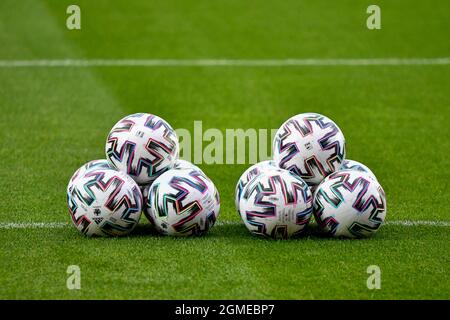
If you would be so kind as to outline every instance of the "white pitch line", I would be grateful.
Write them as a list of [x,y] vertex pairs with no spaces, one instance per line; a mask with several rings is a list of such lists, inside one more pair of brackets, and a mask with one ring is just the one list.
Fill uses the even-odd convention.
[[450,65],[450,57],[442,57],[438,58],[367,58],[357,59],[349,58],[327,59],[64,59],[0,60],[0,68],[17,68],[40,67],[184,67],[218,67],[222,66],[245,67],[278,67],[301,66],[402,66],[409,65],[413,66],[430,65]]
[[0,229],[36,229],[43,228],[47,229],[62,228],[69,226],[69,224],[68,223],[60,222],[16,222],[18,223],[11,222],[8,222],[4,223],[0,223]]
[[410,226],[433,226],[446,227],[450,227],[450,222],[448,221],[437,221],[417,220],[418,221],[410,220],[397,221],[393,220],[395,221],[386,221],[385,224],[388,225]]
[[[0,229],[48,229],[65,228],[71,226],[71,224],[67,222],[6,222],[2,222],[0,225]],[[392,221],[388,221],[383,224],[387,225],[404,226],[408,227],[423,226],[446,227],[450,227],[450,221],[440,221],[418,220],[415,221],[411,220],[396,220]],[[220,220],[215,224],[219,226],[230,225],[243,225],[243,223],[239,221],[234,221]]]

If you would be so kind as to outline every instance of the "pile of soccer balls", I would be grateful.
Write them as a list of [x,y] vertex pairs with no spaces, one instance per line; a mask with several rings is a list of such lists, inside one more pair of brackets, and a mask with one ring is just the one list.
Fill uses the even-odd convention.
[[298,114],[287,120],[277,131],[273,144],[274,160],[257,163],[246,170],[240,178],[236,187],[235,205],[246,226],[251,233],[275,238],[288,238],[302,233],[313,215],[319,227],[327,234],[338,237],[366,237],[376,232],[383,222],[386,214],[386,200],[384,191],[371,170],[359,162],[345,159],[346,149],[343,133],[333,121],[323,115],[312,113]]
[[177,135],[171,126],[162,118],[149,114],[141,113],[128,116],[120,120],[111,130],[106,141],[106,159],[88,162],[76,171],[70,180],[67,189],[67,201],[70,215],[74,225],[82,233],[88,236],[119,236],[129,234],[139,222],[142,210],[149,220],[161,234],[181,236],[204,234],[213,226],[218,216],[220,208],[219,194],[212,181],[197,167],[189,162],[178,159],[179,145]]
[[[273,144],[274,160],[257,163],[247,169],[240,178],[236,187],[235,201],[236,207],[245,225],[251,233],[276,238],[288,238],[303,233],[313,214],[320,228],[332,236],[365,237],[376,232],[385,219],[386,203],[384,191],[371,170],[361,163],[346,159],[345,140],[340,128],[330,119],[320,114],[306,113],[292,117],[283,124],[277,132]],[[67,201],[71,218],[76,228],[82,233],[89,236],[117,236],[129,234],[139,222],[142,211],[160,234],[180,236],[205,234],[214,224],[219,214],[220,202],[218,191],[212,181],[196,165],[178,158],[179,145],[176,133],[166,121],[154,115],[141,113],[124,117],[111,129],[106,142],[106,159],[90,161],[77,170],[70,180],[67,189]]]

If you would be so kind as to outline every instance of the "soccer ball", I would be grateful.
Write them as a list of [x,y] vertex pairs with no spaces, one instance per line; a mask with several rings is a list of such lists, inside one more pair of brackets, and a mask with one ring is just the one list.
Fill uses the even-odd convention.
[[264,170],[258,175],[252,178],[243,189],[239,205],[241,217],[249,231],[253,234],[275,238],[287,238],[301,234],[310,219],[312,212],[312,203],[313,199],[309,186],[298,176],[286,170],[273,168],[275,169]]
[[273,144],[274,156],[274,161],[278,167],[291,171],[303,178],[309,185],[317,185],[327,176],[331,173],[340,169],[341,165],[345,158],[345,140],[343,134],[337,125],[330,119],[322,115],[314,113],[303,113],[295,116],[287,120],[277,131]]
[[111,165],[118,170],[127,173],[140,185],[149,184],[161,174],[166,171],[172,168],[178,155],[179,147],[178,139],[176,134],[172,127],[163,119],[154,115],[143,113],[137,113],[126,117],[120,120],[111,130],[107,138],[105,150],[107,158]]
[[268,161],[263,161],[255,164],[250,167],[243,173],[239,179],[235,189],[235,206],[238,212],[239,212],[239,203],[243,189],[251,179],[259,174],[264,170],[277,168],[273,160],[266,160]]
[[176,159],[173,169],[195,169],[199,171],[204,174],[204,173],[199,167],[188,161],[181,159]]
[[386,201],[385,194],[380,184],[367,173],[361,171],[349,170],[341,170],[330,175],[321,183],[316,191],[314,198],[314,213],[315,219],[320,227],[326,232],[335,237],[341,237],[339,236],[354,238],[368,237],[377,231],[385,219],[386,211]]
[[90,236],[120,236],[125,235],[131,232],[137,224],[141,216],[142,202],[142,196],[139,188],[135,181],[125,174],[110,168],[105,168],[100,164],[96,169],[90,162],[76,171],[70,180],[67,189],[67,200],[69,212],[74,226],[83,234]]
[[150,188],[146,201],[148,202],[145,213],[147,217],[161,234],[175,236],[203,235],[213,226],[218,216],[220,208],[220,201],[218,192],[212,181],[200,171],[195,169],[172,169],[163,174],[156,179]]
[[368,167],[361,163],[357,161],[353,160],[346,159],[342,164],[340,170],[355,170],[363,172],[365,172],[370,175],[372,179],[377,180],[376,176],[375,175]]

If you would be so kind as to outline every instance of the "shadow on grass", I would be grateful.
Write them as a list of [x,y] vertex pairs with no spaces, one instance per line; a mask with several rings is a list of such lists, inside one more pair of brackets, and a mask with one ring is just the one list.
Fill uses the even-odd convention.
[[146,237],[150,236],[159,237],[163,237],[163,236],[159,234],[155,228],[149,223],[144,223],[146,224],[139,223],[141,224],[138,224],[130,235],[127,236],[130,237]]
[[226,240],[229,239],[234,241],[241,239],[245,241],[291,241],[304,241],[304,239],[330,241],[340,241],[344,240],[355,241],[363,241],[366,239],[358,239],[336,238],[331,237],[321,231],[317,224],[313,223],[309,224],[301,235],[288,239],[281,239],[275,240],[268,237],[258,236],[250,233],[247,229],[244,224],[237,222],[232,223],[227,223],[217,224],[212,227],[209,232],[201,236],[175,237],[169,237],[159,234],[157,230],[149,223],[141,224],[137,225],[133,232],[125,238],[153,238],[190,239],[222,239]]
[[[287,242],[292,242],[309,240],[318,241],[354,241],[358,242],[365,241],[370,241],[371,239],[382,240],[387,240],[395,238],[400,238],[404,237],[409,238],[409,232],[397,232],[393,234],[384,230],[371,237],[358,239],[338,238],[331,237],[319,229],[317,224],[313,222],[309,224],[301,235],[288,239],[279,239],[275,240],[268,237],[258,236],[250,233],[247,229],[244,224],[237,221],[225,221],[215,225],[205,234],[201,236],[171,237],[159,234],[157,230],[148,222],[138,224],[130,235],[122,237],[118,237],[114,239],[141,239],[160,239],[187,241],[198,239],[216,239],[234,241],[263,241],[276,242],[280,241]],[[107,237],[95,237],[95,239],[112,239]]]
[[386,235],[385,231],[381,234],[377,233],[374,236],[366,238],[358,238],[332,237],[322,231],[316,223],[313,222],[306,226],[306,227],[301,235],[287,239],[274,239],[267,237],[251,234],[247,229],[244,224],[235,223],[231,224],[222,224],[214,227],[210,233],[206,236],[214,238],[231,238],[236,239],[236,238],[249,241],[263,241],[276,242],[280,241],[285,242],[292,242],[309,240],[318,241],[330,241],[334,242],[339,241],[356,241],[354,242],[369,241],[372,239],[386,239]]
[[226,224],[215,226],[211,233],[211,237],[220,238],[225,238],[229,237],[246,239],[249,241],[255,240],[258,241],[264,240],[269,241],[297,241],[307,239],[329,239],[329,237],[321,232],[317,225],[308,225],[303,233],[297,237],[293,237],[289,239],[281,239],[275,240],[271,238],[262,236],[254,235],[248,231],[244,224],[239,224]]

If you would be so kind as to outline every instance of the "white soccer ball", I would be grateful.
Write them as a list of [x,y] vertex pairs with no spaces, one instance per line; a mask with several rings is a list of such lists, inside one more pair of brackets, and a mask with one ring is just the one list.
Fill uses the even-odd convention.
[[314,197],[314,217],[320,227],[329,234],[336,237],[346,237],[355,238],[368,237],[377,231],[385,219],[386,211],[386,200],[384,191],[378,181],[373,179],[368,173],[352,170],[341,170],[330,175],[319,185]]
[[172,169],[163,174],[155,180],[150,188],[148,196],[146,200],[149,204],[145,213],[148,218],[161,234],[175,236],[203,235],[213,226],[219,214],[220,208],[220,201],[219,194],[214,184],[208,177],[198,170],[194,169]]
[[266,160],[255,164],[251,166],[242,174],[237,183],[235,190],[235,206],[237,211],[239,212],[239,204],[243,188],[244,188],[251,179],[259,174],[265,170],[277,168],[274,161],[270,160]]
[[138,223],[141,215],[142,205],[142,196],[139,188],[135,181],[125,174],[110,168],[97,167],[86,170],[88,163],[75,172],[73,176],[70,180],[67,189],[67,202],[70,215],[74,226],[83,234],[90,236],[121,236],[130,233]]
[[336,124],[330,119],[322,115],[314,113],[303,113],[295,116],[289,119],[278,129],[273,143],[274,157],[274,161],[279,167],[293,172],[298,175],[310,185],[318,185],[327,175],[340,169],[341,165],[345,158],[345,142],[344,135]]
[[375,180],[377,180],[377,179],[374,173],[368,167],[361,163],[357,161],[353,160],[346,159],[342,164],[340,170],[354,170],[364,172],[368,174]]
[[310,219],[312,212],[312,195],[309,186],[298,176],[284,169],[263,170],[260,174],[252,178],[243,189],[239,205],[241,217],[249,231],[253,234],[275,238],[287,238],[301,234],[304,230]]
[[107,138],[105,150],[107,158],[111,165],[118,170],[127,173],[140,185],[148,184],[155,180],[162,173],[172,168],[179,152],[179,144],[177,136],[172,127],[164,120],[157,116],[145,113],[136,113],[128,116],[120,120],[111,130]]

